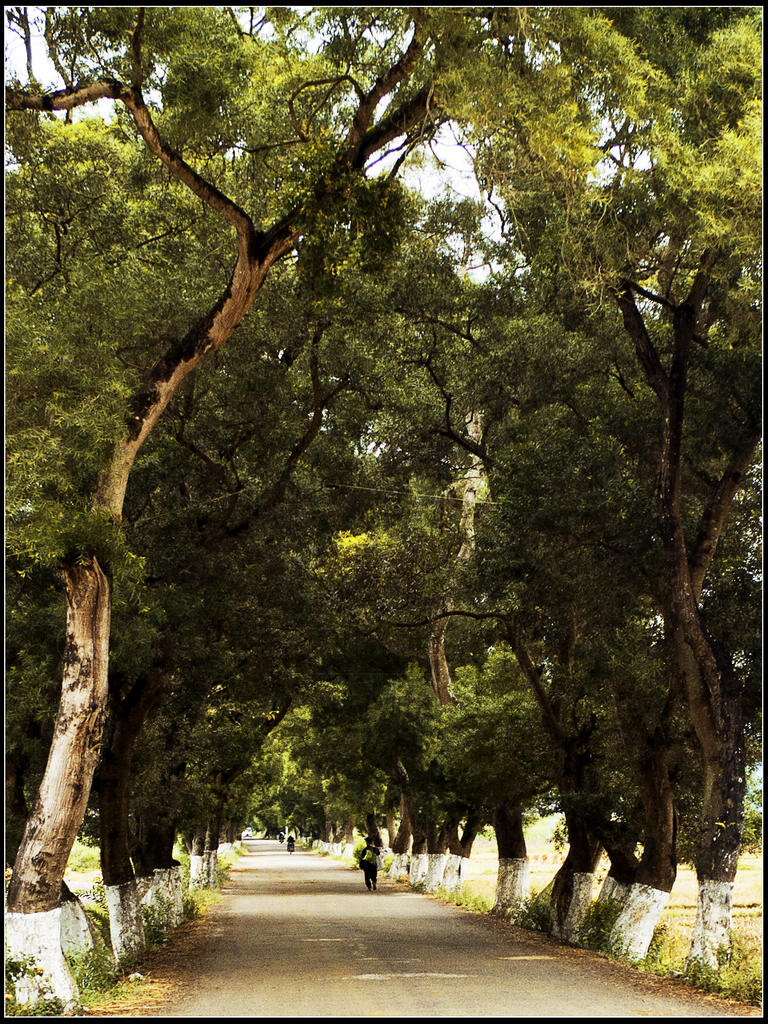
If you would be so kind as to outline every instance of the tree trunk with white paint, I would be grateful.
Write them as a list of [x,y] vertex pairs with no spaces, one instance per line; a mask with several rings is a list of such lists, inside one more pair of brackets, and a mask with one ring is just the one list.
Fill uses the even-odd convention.
[[[646,957],[658,921],[668,901],[677,873],[676,837],[677,831],[677,815],[674,796],[669,774],[666,745],[657,738],[648,737],[636,771],[645,813],[643,836],[643,852],[621,911],[612,929],[609,942],[612,948],[638,961]],[[624,878],[628,878],[632,865],[632,858],[628,858]]]
[[167,928],[178,927],[184,921],[183,902],[183,888],[182,884],[180,866],[176,865],[163,869],[159,868],[154,870],[152,876],[138,876],[136,882],[140,904],[157,908],[161,910],[164,916],[164,923]]
[[92,950],[94,946],[94,928],[80,899],[71,892],[65,883],[62,887],[61,908],[61,944],[64,954],[81,954]]
[[135,878],[120,885],[105,886],[105,892],[114,956],[119,963],[131,964],[146,950],[146,944],[143,921]]
[[569,848],[566,859],[554,879],[550,908],[551,932],[554,936],[570,943],[577,943],[584,919],[593,899],[594,875],[601,853],[601,846],[589,833],[585,824],[570,808],[566,813],[569,838]]
[[[99,800],[100,856],[103,881],[106,889],[113,893],[109,919],[110,923],[112,947],[120,959],[137,959],[144,950],[144,930],[136,924],[140,916],[140,897],[136,890],[134,869],[129,849],[129,802],[134,748],[146,717],[159,700],[165,677],[161,666],[157,666],[134,684],[126,694],[121,694],[117,686],[113,687],[110,704],[111,709],[101,761],[96,777],[96,788]],[[117,934],[114,929],[128,927],[127,935]]]
[[422,884],[427,891],[434,891],[442,886],[446,863],[447,855],[444,853],[429,853],[426,855],[427,861]]
[[669,891],[659,890],[647,885],[635,883],[631,887],[610,935],[610,947],[616,952],[626,956],[633,960],[642,960],[646,957],[658,919],[668,903],[670,896]]
[[428,834],[419,814],[411,814],[412,836],[411,853],[409,867],[409,883],[413,886],[422,884],[428,868],[427,851]]
[[530,872],[522,821],[522,808],[516,800],[508,800],[494,807],[493,821],[498,851],[498,868],[494,908],[494,912],[506,916],[514,914],[530,895]]
[[625,901],[629,894],[632,884],[623,882],[609,873],[605,878],[598,895],[598,902],[606,902],[610,901],[622,905]]
[[513,916],[530,897],[530,867],[528,858],[499,858],[495,893],[494,912],[506,916]]
[[206,830],[204,826],[199,826],[196,830],[189,844],[190,852],[190,865],[189,888],[206,888],[206,875],[204,858],[206,835]]
[[58,906],[53,909],[27,914],[8,912],[5,919],[6,935],[6,965],[15,960],[31,960],[37,967],[37,971],[27,971],[14,985],[14,994],[19,1003],[35,1003],[46,999],[57,998],[63,1001],[67,1011],[72,1012],[78,1007],[80,996],[78,988],[65,959],[62,944],[62,909]]
[[389,871],[389,876],[396,879],[409,873],[409,854],[412,837],[412,829],[409,809],[405,797],[401,795],[400,806],[401,810],[399,827],[391,844],[393,853],[393,861]]
[[389,877],[396,879],[405,876],[409,876],[409,860],[410,858],[408,853],[394,853],[393,860],[388,872]]
[[60,895],[67,861],[85,812],[95,770],[106,716],[108,647],[111,604],[110,582],[95,559],[84,559],[82,564],[68,565],[63,568],[67,603],[67,637],[64,651],[61,698],[45,772],[17,854],[7,895],[6,948],[8,957],[36,956],[56,995],[69,1003],[77,994],[61,952]]
[[420,853],[411,853],[408,875],[410,886],[418,886],[423,882],[426,876],[428,868],[428,856],[426,852]]
[[454,853],[449,852],[446,856],[446,860],[445,865],[442,884],[444,889],[451,891],[460,888],[462,881],[462,868],[465,868],[469,861]]
[[715,970],[719,968],[721,955],[730,949],[731,940],[733,882],[705,879],[698,882],[697,913],[689,959],[701,963]]

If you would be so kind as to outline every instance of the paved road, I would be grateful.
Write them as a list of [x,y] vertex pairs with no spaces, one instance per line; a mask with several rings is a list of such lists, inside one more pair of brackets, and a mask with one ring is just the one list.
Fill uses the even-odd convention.
[[162,1008],[161,1016],[265,1017],[525,1017],[738,1016],[721,1005],[689,994],[681,987],[626,971],[586,951],[563,949],[544,936],[533,935],[412,892],[380,876],[379,892],[367,892],[360,872],[312,852],[299,850],[290,856],[276,841],[253,841],[233,870],[223,899],[206,927],[206,940],[185,965],[183,995]]

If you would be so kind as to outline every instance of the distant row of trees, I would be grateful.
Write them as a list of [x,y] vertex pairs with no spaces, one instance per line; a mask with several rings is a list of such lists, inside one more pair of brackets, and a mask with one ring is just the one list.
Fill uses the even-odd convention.
[[[570,849],[552,892],[552,931],[575,937],[600,851],[611,858],[608,894],[624,903],[615,938],[640,957],[673,884],[680,852],[696,864],[701,906],[691,956],[708,961],[728,938],[731,893],[742,836],[746,776],[760,746],[760,32],[754,9],[312,9],[10,8],[9,24],[25,38],[42,33],[61,88],[45,92],[30,48],[26,81],[9,81],[7,102],[8,608],[7,855],[15,862],[8,894],[9,949],[40,960],[62,998],[75,999],[56,925],[66,860],[81,823],[98,830],[116,952],[131,956],[143,947],[137,880],[174,871],[173,842],[182,834],[204,879],[220,841],[268,806],[321,833],[397,821],[396,855],[431,856],[431,876],[458,869],[480,827],[493,822],[500,850],[500,907],[522,900],[526,884],[523,814],[539,806],[563,811]],[[399,175],[450,124],[474,162],[481,199],[424,198]],[[72,112],[108,100],[110,113],[80,120]]]

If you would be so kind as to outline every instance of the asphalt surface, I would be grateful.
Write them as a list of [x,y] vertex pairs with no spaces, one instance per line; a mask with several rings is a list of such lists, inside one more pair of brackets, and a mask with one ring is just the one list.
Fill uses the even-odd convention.
[[366,891],[361,871],[301,848],[290,854],[277,841],[247,841],[248,852],[234,867],[222,900],[207,923],[204,940],[185,959],[180,994],[156,1013],[162,1016],[197,1017],[665,1017],[740,1016],[745,1014],[671,982],[664,982],[614,964],[594,954],[559,946],[547,937],[529,933],[414,892],[380,875],[378,892]]

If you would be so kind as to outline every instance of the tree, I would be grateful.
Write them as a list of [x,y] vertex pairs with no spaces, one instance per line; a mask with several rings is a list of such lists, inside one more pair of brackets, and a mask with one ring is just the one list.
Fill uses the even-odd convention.
[[[731,892],[739,848],[745,772],[742,684],[734,656],[715,633],[707,613],[714,560],[735,499],[755,458],[760,437],[759,280],[759,35],[755,10],[613,12],[593,18],[589,38],[580,31],[589,23],[571,20],[575,34],[563,33],[561,60],[588,87],[580,109],[593,120],[581,174],[552,162],[537,125],[515,132],[502,125],[484,150],[478,165],[486,185],[498,195],[513,246],[561,266],[583,298],[581,308],[603,308],[607,319],[601,333],[608,353],[628,342],[657,409],[647,421],[639,467],[656,493],[647,506],[656,528],[657,566],[652,595],[671,650],[670,677],[682,690],[700,749],[702,784],[700,839],[696,861],[700,884],[700,913],[691,956],[712,963],[717,948],[727,942]],[[534,187],[521,193],[521,178]],[[580,53],[578,71],[571,57]]]
[[[271,266],[337,203],[346,203],[348,185],[364,177],[365,162],[393,142],[419,132],[429,110],[431,69],[419,69],[428,31],[426,14],[394,11],[380,25],[389,42],[382,48],[358,15],[314,15],[308,27],[319,31],[324,20],[330,33],[320,87],[316,83],[322,56],[305,75],[299,50],[284,16],[275,19],[276,44],[241,32],[223,9],[203,9],[204,24],[181,10],[93,9],[51,11],[47,39],[55,63],[69,68],[68,81],[60,91],[44,95],[12,85],[5,92],[9,110],[68,111],[99,99],[116,101],[156,163],[236,232],[236,260],[227,284],[201,318],[134,377],[123,425],[111,431],[98,464],[98,481],[83,488],[98,522],[120,524],[128,481],[135,458],[184,378],[230,337],[250,307]],[[63,575],[68,601],[68,648],[57,732],[39,797],[19,851],[8,896],[11,945],[24,950],[30,914],[55,914],[64,864],[84,811],[106,713],[111,583],[91,542],[64,562]],[[294,166],[291,186],[278,170],[276,181],[280,194],[275,212],[261,198],[255,215],[267,225],[261,230],[240,203],[220,189],[229,183],[200,173],[178,153],[180,145],[204,161],[202,138],[214,129],[222,152],[234,145],[244,146],[270,176],[269,152],[272,146]],[[243,126],[231,136],[219,112],[223,104],[230,112],[235,95],[272,60],[273,82],[280,79],[287,60],[290,95],[272,139],[251,140],[265,130],[264,122]],[[65,998],[75,994],[54,941],[51,951]],[[192,89],[183,87],[179,69],[189,66],[190,51],[198,74]],[[162,105],[153,115],[143,96],[156,89]],[[39,851],[57,850],[41,874]],[[292,160],[294,145],[309,157],[309,163]],[[352,105],[338,102],[333,90],[344,90]],[[334,53],[334,42],[343,39],[342,54]],[[350,61],[360,81],[349,76]],[[281,132],[290,124],[288,143]],[[386,99],[385,115],[376,117]]]

